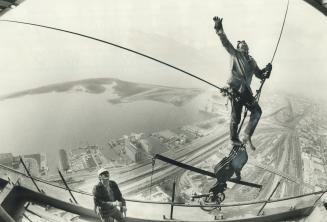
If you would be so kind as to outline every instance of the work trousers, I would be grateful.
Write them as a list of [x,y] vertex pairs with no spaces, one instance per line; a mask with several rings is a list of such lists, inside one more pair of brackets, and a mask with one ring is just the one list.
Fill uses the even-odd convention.
[[122,212],[120,212],[115,206],[112,210],[111,208],[109,215],[101,216],[100,214],[101,218],[101,221],[104,222],[125,222],[125,219]]
[[239,140],[238,133],[237,133],[239,125],[241,118],[242,110],[244,106],[251,112],[249,121],[244,132],[245,134],[246,135],[251,137],[253,134],[257,125],[262,114],[262,111],[259,105],[253,96],[250,92],[246,91],[239,96],[238,100],[234,99],[231,99],[231,105],[232,107],[231,112],[230,133],[230,137],[232,141]]

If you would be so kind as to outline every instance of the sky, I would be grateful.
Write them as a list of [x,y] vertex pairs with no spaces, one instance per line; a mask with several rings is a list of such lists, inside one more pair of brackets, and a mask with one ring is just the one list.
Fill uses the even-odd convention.
[[[287,0],[205,0],[178,0],[137,0],[99,0],[91,2],[84,0],[26,0],[21,5],[5,14],[2,18],[29,22],[61,28],[89,35],[136,50],[177,66],[213,83],[221,86],[225,85],[230,73],[230,57],[222,46],[213,28],[213,16],[224,17],[223,23],[225,32],[233,44],[238,40],[245,40],[249,43],[250,53],[256,60],[259,66],[263,67],[271,60],[281,27]],[[109,77],[138,82],[183,87],[209,87],[198,81],[170,68],[114,47],[80,37],[45,29],[17,24],[0,22],[1,33],[0,38],[2,45],[0,52],[1,69],[0,78],[0,95],[49,84],[88,78]],[[266,92],[284,92],[319,97],[327,94],[327,62],[327,26],[326,17],[303,1],[290,0],[289,11],[281,41],[273,65],[273,73],[265,85]],[[259,83],[255,82],[254,87]]]

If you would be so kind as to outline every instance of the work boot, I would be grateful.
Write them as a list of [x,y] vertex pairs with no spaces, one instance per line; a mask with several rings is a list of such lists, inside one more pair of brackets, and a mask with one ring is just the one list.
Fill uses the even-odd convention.
[[241,173],[239,171],[235,171],[236,179],[240,181],[241,179]]
[[251,137],[249,135],[245,135],[243,138],[243,143],[245,146],[249,146],[254,152],[256,149],[256,148],[253,144],[251,140]]

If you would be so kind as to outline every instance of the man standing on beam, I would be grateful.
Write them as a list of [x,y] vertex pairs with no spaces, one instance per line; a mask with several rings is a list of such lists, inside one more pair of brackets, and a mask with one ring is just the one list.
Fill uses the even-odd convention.
[[[258,78],[262,80],[269,78],[272,68],[271,62],[263,69],[260,69],[257,65],[256,61],[249,55],[249,49],[247,43],[243,40],[237,42],[236,48],[231,44],[223,30],[222,21],[223,19],[218,17],[214,17],[215,24],[214,28],[220,39],[224,47],[231,56],[232,59],[231,76],[228,82],[232,109],[231,111],[230,134],[230,138],[233,146],[240,146],[242,143],[249,146],[252,150],[256,149],[251,140],[253,134],[261,116],[262,111],[256,99],[253,95],[250,85],[252,80],[253,74]],[[241,143],[239,136],[239,124],[241,120],[241,114],[244,105],[251,113],[249,122],[244,132],[244,136]]]

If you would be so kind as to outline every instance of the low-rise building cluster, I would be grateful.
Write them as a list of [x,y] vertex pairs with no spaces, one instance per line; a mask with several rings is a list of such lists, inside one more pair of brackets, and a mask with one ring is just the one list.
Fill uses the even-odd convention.
[[321,110],[317,107],[313,105],[313,112],[310,112],[307,117],[302,120],[301,125],[299,132],[301,150],[302,150],[303,171],[304,173],[303,178],[305,182],[314,186],[317,190],[321,190],[327,186],[327,154],[326,150],[327,140],[327,130],[323,127],[325,127],[326,119],[322,117]]
[[[38,153],[34,154],[30,154],[22,155],[21,157],[27,169],[32,176],[42,176],[47,175],[49,169],[48,166],[46,155],[45,153]],[[15,156],[11,153],[1,153],[0,156],[0,164],[4,165],[11,168],[18,170],[25,173],[25,168],[21,161],[20,156]]]
[[107,164],[107,161],[103,156],[99,147],[95,145],[90,146],[89,144],[88,146],[75,148],[68,151],[68,152],[64,149],[59,150],[60,161],[61,169],[66,172],[74,171],[78,171],[88,169],[94,169],[104,165]]

